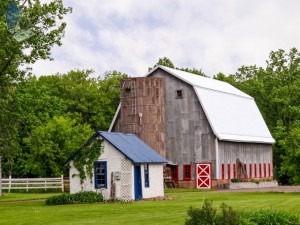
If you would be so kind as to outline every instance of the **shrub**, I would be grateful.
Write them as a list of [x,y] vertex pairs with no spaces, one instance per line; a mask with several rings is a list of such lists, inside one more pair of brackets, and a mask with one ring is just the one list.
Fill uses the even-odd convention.
[[188,216],[190,217],[186,220],[185,224],[188,225],[207,225],[214,224],[214,222],[216,218],[216,212],[217,210],[212,207],[212,202],[205,200],[201,208],[196,208],[190,207],[188,211]]
[[45,202],[46,205],[58,205],[73,204],[90,203],[101,202],[103,201],[103,197],[102,194],[100,194],[93,192],[89,191],[91,192],[81,192],[73,194],[69,194],[65,193],[61,195],[57,196],[53,196],[48,198]]
[[260,225],[274,225],[272,224],[279,225],[297,225],[299,224],[299,220],[297,216],[286,212],[275,210],[259,210],[257,211],[248,212],[244,215],[248,220],[249,222],[253,222],[253,224]]
[[201,208],[196,208],[190,207],[187,213],[188,217],[184,225],[299,225],[299,221],[297,216],[290,214],[286,212],[274,210],[262,210],[246,212],[237,212],[231,207],[223,203],[222,203],[218,212],[216,208],[212,208],[212,202],[205,200]]
[[239,214],[231,207],[223,203],[222,203],[220,207],[221,211],[218,215],[217,213],[216,221],[215,224],[218,225],[238,225],[239,223]]

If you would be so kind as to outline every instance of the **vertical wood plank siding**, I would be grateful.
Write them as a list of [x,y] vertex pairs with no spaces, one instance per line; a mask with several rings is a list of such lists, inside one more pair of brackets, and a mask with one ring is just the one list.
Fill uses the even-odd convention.
[[112,131],[129,133],[133,133],[164,157],[166,157],[165,116],[165,86],[164,79],[158,78],[151,78],[142,77],[138,78],[132,78],[121,80],[121,110],[118,116]]
[[[215,175],[215,162],[216,158],[215,153],[215,136],[213,133],[209,123],[192,86],[173,76],[162,70],[157,70],[149,76],[154,77],[164,78],[165,82],[165,87],[166,93],[165,97],[166,123],[167,159],[179,165],[178,176],[179,180],[183,180],[183,164],[192,164],[192,180],[195,180],[195,163],[204,162],[212,162],[213,170],[213,178]],[[176,91],[181,89],[182,98],[176,98]]]
[[[268,144],[249,143],[227,142],[223,141],[219,141],[219,153],[220,167],[224,164],[231,164],[234,168],[237,157],[244,165],[246,169],[247,173],[247,178],[254,177],[260,178],[267,177],[272,177],[273,175],[271,169],[267,169],[267,164],[271,168],[272,162],[272,145]],[[224,174],[229,174],[228,168],[225,167]],[[220,171],[221,175],[223,171]],[[234,173],[232,177],[235,177]]]

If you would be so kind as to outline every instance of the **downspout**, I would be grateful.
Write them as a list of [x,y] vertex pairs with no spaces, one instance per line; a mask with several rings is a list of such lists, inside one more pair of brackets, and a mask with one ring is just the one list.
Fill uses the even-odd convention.
[[216,156],[216,178],[218,181],[219,177],[219,154],[218,143],[218,139],[216,136],[215,140],[215,144]]

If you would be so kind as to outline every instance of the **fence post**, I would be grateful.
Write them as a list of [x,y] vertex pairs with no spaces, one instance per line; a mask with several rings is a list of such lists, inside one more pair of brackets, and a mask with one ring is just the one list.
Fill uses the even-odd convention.
[[64,178],[62,174],[61,176],[61,184],[62,192],[64,192]]
[[8,186],[9,192],[10,194],[11,186],[11,175],[9,175],[9,185]]

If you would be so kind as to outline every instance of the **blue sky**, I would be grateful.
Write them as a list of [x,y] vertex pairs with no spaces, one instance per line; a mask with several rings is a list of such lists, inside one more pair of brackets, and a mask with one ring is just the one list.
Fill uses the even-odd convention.
[[33,66],[33,73],[40,75],[46,75],[58,73],[64,73],[72,69],[95,69],[95,76],[102,75],[107,71],[116,70],[134,76],[140,76],[146,74],[149,67],[153,66],[161,57],[168,57],[178,67],[185,67],[201,69],[208,75],[212,76],[220,72],[227,74],[234,73],[243,65],[251,65],[264,66],[270,52],[280,49],[288,50],[293,47],[300,49],[300,32],[299,28],[300,14],[300,1],[296,0],[285,1],[281,0],[228,0],[224,1],[218,0],[153,0],[149,1],[127,0],[64,0],[64,4],[73,8],[73,13],[66,17],[67,26],[66,34],[63,40],[63,46],[55,47],[52,54],[54,61],[40,61]]

